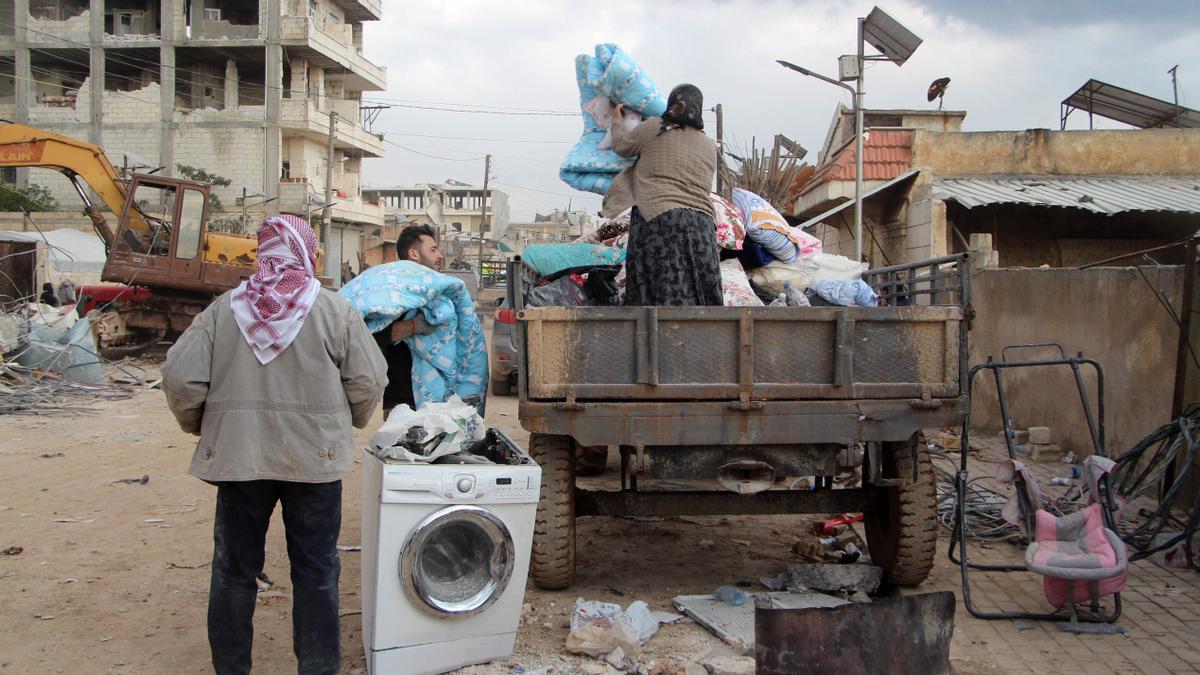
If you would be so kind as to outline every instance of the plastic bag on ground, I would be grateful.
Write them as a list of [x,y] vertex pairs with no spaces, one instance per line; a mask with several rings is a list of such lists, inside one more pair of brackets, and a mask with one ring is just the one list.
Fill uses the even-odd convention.
[[[486,434],[486,426],[476,409],[457,396],[453,396],[444,403],[426,403],[415,411],[404,403],[393,408],[386,421],[371,437],[369,450],[380,459],[397,459],[426,463],[450,454],[461,452],[474,443],[483,439]],[[425,431],[415,442],[426,445],[442,434],[446,435],[425,454],[416,454],[401,444],[409,437],[409,430],[419,427]]]
[[644,601],[634,601],[624,611],[619,605],[595,601],[587,601],[577,598],[571,620],[571,629],[566,642],[567,651],[596,657],[605,655],[620,647],[629,655],[635,657],[640,654],[642,645],[656,633],[660,622]]

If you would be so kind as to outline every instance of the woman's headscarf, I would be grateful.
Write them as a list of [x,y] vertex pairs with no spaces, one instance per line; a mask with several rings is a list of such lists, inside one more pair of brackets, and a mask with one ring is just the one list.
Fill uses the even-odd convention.
[[290,215],[278,215],[266,219],[258,230],[257,271],[233,291],[230,302],[238,327],[260,363],[267,364],[288,347],[298,334],[321,286],[314,276],[317,257],[317,240],[312,227],[304,219]]
[[[669,125],[684,127],[691,127],[703,131],[704,125],[702,117],[703,109],[703,95],[699,88],[689,84],[680,84],[670,92],[667,103],[667,111],[662,116],[664,124],[664,129]],[[677,103],[683,103],[684,107],[683,112],[677,116],[671,112]]]

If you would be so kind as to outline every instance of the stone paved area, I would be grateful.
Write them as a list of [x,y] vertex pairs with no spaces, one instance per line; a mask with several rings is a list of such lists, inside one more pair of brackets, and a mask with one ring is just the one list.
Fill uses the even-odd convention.
[[[1054,622],[1015,622],[1011,620],[981,620],[970,616],[963,603],[959,567],[947,561],[948,532],[943,530],[934,574],[917,592],[954,591],[958,599],[951,662],[956,672],[1005,673],[1183,673],[1200,671],[1200,574],[1188,570],[1164,568],[1147,559],[1131,565],[1127,591],[1122,594],[1123,612],[1117,623],[1128,631],[1123,635],[1076,635],[1060,631]],[[1047,612],[1052,609],[1043,593],[1041,576],[1024,572],[1000,573],[971,572],[972,597],[980,610]],[[1020,563],[1024,550],[1003,541],[983,548],[973,544],[969,550],[970,561]],[[982,441],[982,460],[970,460],[972,476],[992,474],[996,459],[1004,456],[1001,443]],[[1069,473],[1062,463],[1030,463],[1045,493],[1060,495],[1065,489],[1047,485],[1049,477]]]

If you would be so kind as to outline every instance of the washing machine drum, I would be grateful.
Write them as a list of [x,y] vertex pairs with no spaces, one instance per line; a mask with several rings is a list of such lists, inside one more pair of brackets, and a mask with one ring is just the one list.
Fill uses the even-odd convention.
[[482,508],[464,505],[445,508],[426,517],[410,534],[400,554],[399,574],[410,602],[428,613],[438,616],[471,615],[482,611],[492,604],[505,589],[513,572],[515,552],[513,540],[506,525],[491,512]]

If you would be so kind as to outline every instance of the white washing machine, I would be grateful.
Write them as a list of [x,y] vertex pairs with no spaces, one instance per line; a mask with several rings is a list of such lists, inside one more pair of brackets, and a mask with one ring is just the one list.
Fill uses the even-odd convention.
[[362,532],[362,568],[363,636],[369,674],[377,675],[438,673],[511,656],[521,615],[540,486],[540,468],[525,455],[521,465],[418,464],[382,461],[364,450],[364,488]]

